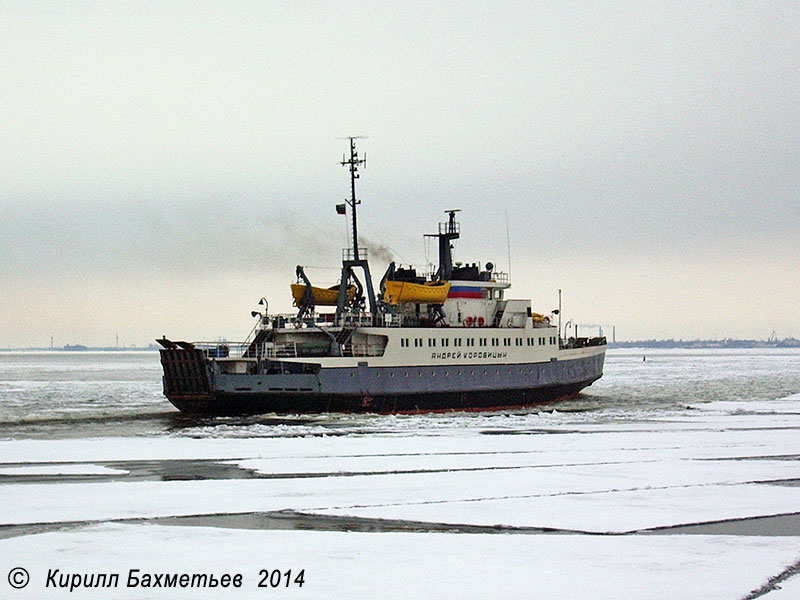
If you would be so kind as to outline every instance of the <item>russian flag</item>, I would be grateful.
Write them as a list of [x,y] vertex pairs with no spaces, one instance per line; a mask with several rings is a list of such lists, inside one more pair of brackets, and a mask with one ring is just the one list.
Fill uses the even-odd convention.
[[448,293],[448,298],[460,298],[481,299],[483,296],[480,288],[471,286],[454,286],[452,284]]

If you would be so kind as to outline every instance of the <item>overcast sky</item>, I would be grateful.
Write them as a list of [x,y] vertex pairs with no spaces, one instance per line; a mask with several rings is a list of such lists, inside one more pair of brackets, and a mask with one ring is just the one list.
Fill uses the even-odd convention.
[[[340,136],[357,135],[369,161],[359,181],[360,225],[368,246],[389,248],[398,262],[424,264],[428,258],[422,234],[433,232],[448,208],[463,208],[456,260],[508,266],[506,225],[511,243],[512,297],[531,297],[536,311],[550,312],[563,288],[565,317],[584,324],[616,325],[617,339],[682,338],[800,336],[800,3],[796,2],[493,2],[0,2],[0,347],[76,344],[101,345],[145,345],[163,334],[175,339],[243,339],[252,325],[249,313],[265,295],[274,311],[291,311],[289,288],[296,264],[337,268],[346,239],[346,220],[333,209],[350,192],[347,171],[337,164],[348,145]],[[307,270],[319,284],[334,284],[337,271],[319,268]],[[378,280],[386,263],[376,259],[372,267]]]

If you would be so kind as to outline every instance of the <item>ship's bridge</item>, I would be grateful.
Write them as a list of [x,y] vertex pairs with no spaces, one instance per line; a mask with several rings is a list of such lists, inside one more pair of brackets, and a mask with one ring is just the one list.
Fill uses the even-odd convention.
[[533,321],[530,300],[504,300],[504,291],[510,287],[507,274],[493,271],[490,262],[485,271],[478,272],[477,265],[458,266],[453,269],[453,278],[449,281],[450,287],[446,300],[443,306],[446,325],[453,327],[526,327],[535,326]]

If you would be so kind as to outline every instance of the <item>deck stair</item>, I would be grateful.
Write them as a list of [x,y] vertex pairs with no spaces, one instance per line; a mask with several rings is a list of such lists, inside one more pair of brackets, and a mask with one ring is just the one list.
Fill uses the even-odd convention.
[[341,330],[337,332],[335,339],[339,346],[340,350],[342,356],[352,356],[352,348],[351,339],[356,327],[351,325],[344,325]]
[[247,358],[261,358],[263,354],[263,343],[267,342],[272,336],[273,331],[270,329],[262,329],[257,331],[244,353],[243,356]]
[[345,325],[336,335],[336,341],[342,346],[348,344],[356,328],[355,326],[351,326]]

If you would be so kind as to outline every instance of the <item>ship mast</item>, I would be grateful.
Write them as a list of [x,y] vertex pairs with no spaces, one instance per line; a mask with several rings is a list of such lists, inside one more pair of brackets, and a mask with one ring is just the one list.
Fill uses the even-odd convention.
[[452,241],[460,238],[460,226],[456,219],[456,213],[462,209],[451,209],[444,212],[450,216],[447,222],[439,224],[439,233],[435,234],[425,234],[425,237],[434,237],[438,239],[439,253],[439,267],[433,278],[439,280],[450,280],[453,268],[452,259]]
[[358,170],[359,165],[366,165],[366,153],[363,159],[359,159],[355,144],[355,139],[363,139],[363,135],[346,138],[350,140],[350,158],[346,159],[343,155],[343,160],[339,163],[343,166],[349,166],[351,177],[351,199],[345,199],[346,203],[351,206],[352,222],[353,260],[359,261],[358,237],[357,226],[357,206],[361,202],[356,199],[355,182],[359,177]]
[[[347,300],[347,289],[351,280],[355,282],[360,294],[362,287],[353,269],[358,268],[362,269],[365,281],[369,309],[373,316],[377,314],[377,307],[366,251],[360,252],[358,245],[357,208],[361,201],[356,199],[355,180],[359,178],[357,166],[366,164],[366,154],[363,159],[358,157],[355,144],[355,139],[361,139],[361,136],[348,137],[350,148],[350,159],[344,157],[340,164],[349,167],[351,184],[351,198],[344,201],[351,207],[352,217],[352,251],[345,250],[342,263],[342,269],[337,302],[336,319],[337,323],[345,311]],[[359,308],[359,304],[362,299],[357,297],[353,301],[353,308]]]

